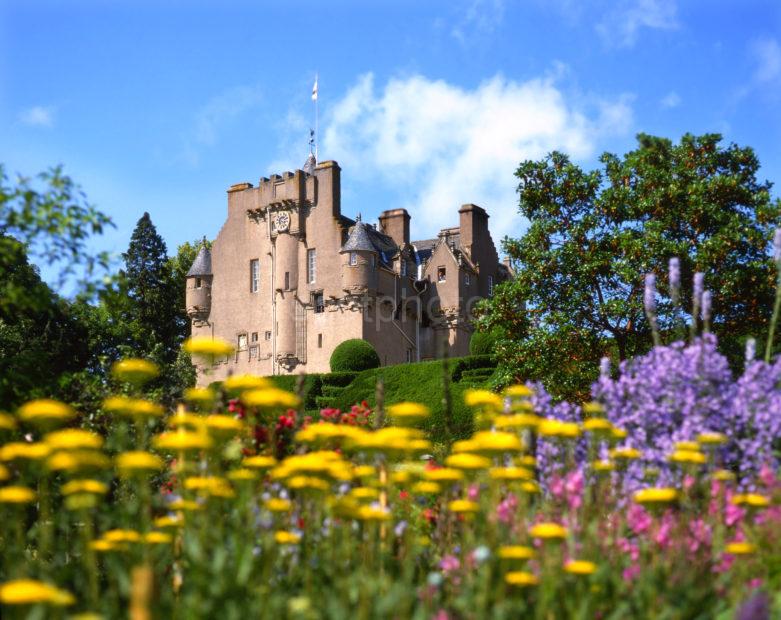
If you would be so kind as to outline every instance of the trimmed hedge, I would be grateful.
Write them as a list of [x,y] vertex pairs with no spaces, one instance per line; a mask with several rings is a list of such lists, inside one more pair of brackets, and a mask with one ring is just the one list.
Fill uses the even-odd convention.
[[330,358],[330,368],[333,373],[340,372],[347,372],[351,371],[358,372],[380,367],[380,359],[374,347],[369,343],[360,339],[350,339],[339,344],[334,350]]
[[453,360],[452,373],[451,378],[453,382],[460,382],[465,371],[476,369],[489,369],[493,372],[497,365],[496,360],[490,355],[474,355]]
[[334,372],[322,375],[322,382],[323,386],[333,386],[342,387],[346,386],[354,380],[357,375],[357,372]]

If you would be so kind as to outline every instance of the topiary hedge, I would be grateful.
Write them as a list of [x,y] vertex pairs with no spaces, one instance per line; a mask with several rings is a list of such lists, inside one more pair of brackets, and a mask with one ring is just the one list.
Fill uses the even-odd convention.
[[330,358],[330,367],[332,372],[358,372],[380,367],[380,359],[374,347],[369,343],[360,339],[350,339],[339,344],[334,350]]

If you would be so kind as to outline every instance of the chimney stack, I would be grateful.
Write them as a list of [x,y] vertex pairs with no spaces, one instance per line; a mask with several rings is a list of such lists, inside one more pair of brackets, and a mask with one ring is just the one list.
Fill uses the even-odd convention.
[[379,217],[380,226],[385,234],[391,237],[398,246],[402,246],[409,243],[410,239],[410,216],[405,209],[396,209],[382,212]]
[[485,210],[478,206],[473,204],[465,204],[459,209],[460,221],[460,242],[461,246],[474,261],[475,259],[472,248],[476,245],[488,241],[488,215]]

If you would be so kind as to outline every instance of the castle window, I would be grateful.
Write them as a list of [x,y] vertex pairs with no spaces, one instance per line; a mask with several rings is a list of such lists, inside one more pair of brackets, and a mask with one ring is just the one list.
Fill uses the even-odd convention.
[[446,268],[443,266],[439,266],[437,269],[437,281],[440,282],[446,282]]
[[308,283],[315,283],[316,279],[316,249],[308,249],[307,252],[307,279]]
[[256,293],[259,289],[259,259],[254,259],[250,261],[250,275],[251,279],[250,284],[250,289],[251,293]]
[[371,267],[373,270],[376,266],[376,256],[373,254],[372,253],[371,260]]
[[284,290],[289,290],[290,288],[290,274],[289,272],[285,272],[284,277]]
[[253,332],[251,336],[251,341],[253,342],[257,342],[258,340],[258,332]]
[[323,341],[323,337],[321,332],[319,335],[318,333],[317,344],[318,348],[322,348]]
[[356,266],[357,264],[357,252],[350,252],[349,260],[349,264],[352,266]]
[[195,288],[198,289],[202,288],[202,279],[200,278],[196,278],[195,281]]
[[259,357],[258,356],[258,345],[251,345],[249,349],[249,357],[250,359]]
[[469,286],[471,282],[470,275],[469,273],[465,273],[464,282],[465,285]]
[[323,291],[312,293],[311,298],[311,302],[315,313],[324,313],[324,300]]
[[238,351],[243,351],[247,350],[247,335],[246,333],[244,334],[239,334],[238,337],[238,348],[237,346]]
[[489,275],[488,278],[488,294],[490,298],[493,294],[493,289],[494,285],[493,280],[493,276]]
[[266,341],[270,341],[271,339],[272,334],[271,331],[266,331],[264,335],[264,337]]

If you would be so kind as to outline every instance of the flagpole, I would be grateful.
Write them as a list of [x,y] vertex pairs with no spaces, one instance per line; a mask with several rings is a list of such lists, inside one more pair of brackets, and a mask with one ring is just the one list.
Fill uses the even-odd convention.
[[[318,126],[319,116],[319,92],[317,92],[315,99],[315,110],[316,114],[315,125],[315,161],[319,163],[318,154],[318,150],[319,130]],[[315,84],[318,89],[319,87],[318,81],[319,76],[316,72],[316,77]]]

